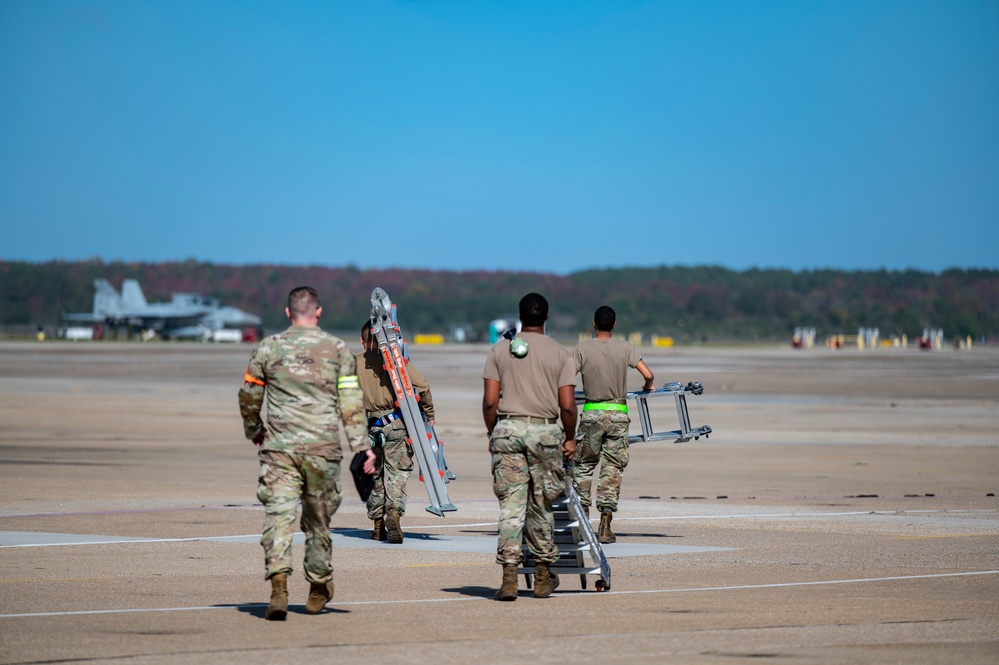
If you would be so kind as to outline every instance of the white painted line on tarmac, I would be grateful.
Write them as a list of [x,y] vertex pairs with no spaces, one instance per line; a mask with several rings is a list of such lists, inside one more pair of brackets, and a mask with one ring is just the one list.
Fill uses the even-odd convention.
[[[42,547],[84,545],[193,542],[203,540],[246,542],[259,538],[260,534],[249,534],[230,536],[212,536],[177,538],[145,538],[68,534],[54,534],[35,532],[0,531],[0,549],[20,547]],[[829,517],[875,515],[942,514],[950,515],[994,513],[999,512],[991,509],[965,510],[931,509],[932,510],[880,511],[797,512],[771,513],[745,513],[725,515],[699,515],[622,517],[616,518],[618,522],[693,520],[707,520]],[[446,529],[496,527],[497,521],[475,523],[414,525],[407,528],[416,531],[435,529]],[[369,529],[334,529],[332,534],[350,537],[349,534],[370,533]],[[301,537],[301,532],[297,532],[295,537]]]
[[683,520],[735,519],[778,518],[803,517],[828,517],[870,515],[900,515],[941,513],[945,514],[994,513],[999,512],[991,509],[973,510],[962,510],[935,509],[931,510],[873,510],[830,512],[798,512],[778,513],[697,515],[675,516],[615,517],[615,521],[650,521]]
[[[611,595],[659,594],[749,590],[847,584],[890,582],[992,575],[999,574],[998,570],[949,573],[815,581],[710,587],[593,592],[581,592],[568,595],[564,593],[555,593],[551,598],[599,598]],[[198,611],[258,607],[265,607],[266,603],[249,603],[238,605],[229,604],[223,605],[163,608],[140,608],[4,614],[0,614],[0,619],[13,618],[25,618],[158,612]],[[410,599],[364,601],[334,602],[333,608],[357,606],[432,603],[442,603],[492,600],[492,598],[479,596],[475,597]]]
[[[34,547],[56,545],[87,545],[130,542],[134,543],[187,542],[202,540],[243,540],[249,537],[259,537],[259,534],[176,538],[157,538],[123,537],[65,534],[52,534],[37,532],[0,531],[0,548],[28,546]],[[992,509],[921,509],[917,510],[865,510],[857,511],[754,513],[682,515],[668,515],[632,517],[617,516],[615,521],[649,521],[782,518],[801,517],[827,517],[869,515],[950,514],[970,514],[999,513]],[[496,527],[497,521],[472,523],[442,523],[412,525],[407,528],[417,530]],[[371,529],[355,529],[339,528],[333,530],[333,534],[369,533]],[[591,518],[590,522],[595,522],[597,518]]]

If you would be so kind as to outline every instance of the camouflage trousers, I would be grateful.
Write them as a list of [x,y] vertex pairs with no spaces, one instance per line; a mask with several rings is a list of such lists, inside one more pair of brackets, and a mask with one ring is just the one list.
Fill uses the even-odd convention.
[[258,482],[257,497],[265,507],[265,517],[261,542],[265,552],[266,580],[278,573],[290,574],[292,570],[291,551],[297,513],[301,505],[301,528],[305,535],[304,574],[309,582],[328,582],[332,577],[330,520],[342,501],[342,488],[340,480],[340,462],[318,456],[272,451],[260,451],[259,456],[261,464]]
[[376,455],[374,476],[375,484],[366,504],[368,518],[372,520],[384,517],[387,511],[394,508],[401,517],[405,513],[407,498],[406,484],[414,468],[414,453],[412,445],[407,442],[408,435],[403,420],[399,418],[383,428],[371,430],[372,436],[381,440],[381,444],[373,448]]
[[564,437],[559,425],[531,424],[521,421],[503,419],[498,421],[492,433],[490,444],[492,455],[493,489],[500,503],[499,531],[496,562],[502,565],[519,564],[523,561],[522,546],[524,541],[537,562],[555,562],[560,556],[554,541],[554,521],[551,502],[564,490],[561,447]]
[[599,461],[601,466],[599,476],[596,500],[597,511],[617,511],[623,473],[629,462],[628,430],[630,421],[626,412],[584,410],[581,415],[577,439],[577,448],[573,461],[573,484],[582,504],[587,507],[591,505],[591,491],[594,472]]

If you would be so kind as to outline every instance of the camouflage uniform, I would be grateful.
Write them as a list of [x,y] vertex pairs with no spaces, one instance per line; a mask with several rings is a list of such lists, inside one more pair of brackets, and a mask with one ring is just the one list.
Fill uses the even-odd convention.
[[509,353],[510,341],[505,339],[492,346],[482,378],[499,381],[501,388],[498,419],[490,437],[492,456],[493,488],[500,504],[499,532],[496,562],[502,565],[518,565],[523,561],[522,541],[526,541],[528,548],[537,562],[553,563],[560,555],[554,541],[554,521],[551,503],[563,490],[562,447],[565,436],[557,421],[560,415],[558,392],[560,387],[575,384],[575,368],[568,352],[549,336],[531,332],[517,335],[528,342],[530,350],[525,358],[515,358]]
[[366,503],[368,518],[372,520],[383,518],[390,509],[396,509],[400,517],[404,515],[408,496],[405,486],[414,468],[414,448],[408,441],[408,434],[402,419],[398,419],[381,428],[371,428],[370,433],[373,449],[376,453],[374,478],[376,482]]
[[601,462],[596,501],[597,511],[617,511],[623,473],[629,462],[628,434],[630,421],[627,412],[607,411],[584,411],[580,417],[577,439],[577,448],[573,461],[573,481],[575,489],[583,506],[590,506],[593,475],[597,464]]
[[[407,498],[406,484],[414,468],[414,451],[403,421],[400,417],[384,425],[371,427],[369,433],[376,456],[375,465],[375,486],[366,503],[368,519],[375,520],[383,518],[391,508],[397,510],[401,518],[405,513]],[[400,415],[394,406],[396,399],[389,375],[379,350],[357,353],[356,360],[359,383],[362,391],[365,408],[370,424],[390,414]],[[435,415],[432,397],[427,381],[411,363],[406,366],[410,381],[416,390],[424,413],[428,419],[433,420]]]
[[573,349],[572,355],[576,368],[582,375],[582,382],[586,403],[583,408],[577,434],[577,449],[573,459],[573,484],[583,506],[590,507],[593,475],[597,464],[601,464],[596,501],[598,511],[617,512],[622,477],[629,460],[628,434],[630,421],[626,404],[628,368],[635,368],[643,359],[635,347],[623,340],[597,338],[582,342]]
[[535,424],[509,419],[499,419],[491,437],[493,484],[494,492],[500,503],[499,531],[496,562],[502,565],[520,564],[522,560],[522,543],[525,539],[529,549],[537,561],[552,563],[559,558],[559,551],[554,542],[554,521],[551,503],[562,491],[564,479],[561,449],[564,438],[560,425]]
[[[340,463],[342,458],[341,441],[345,436],[351,449],[356,452],[367,447],[365,417],[356,375],[354,358],[343,341],[322,331],[318,326],[293,325],[284,332],[265,338],[252,353],[239,399],[245,434],[251,440],[266,429],[259,455],[261,464],[257,493],[266,510],[261,544],[265,551],[266,580],[279,573],[291,574],[291,546],[298,506],[302,506],[301,526],[306,538],[304,565],[306,579],[312,583],[325,583],[332,578],[330,520],[341,502]],[[260,413],[266,397],[267,421],[265,429]]]

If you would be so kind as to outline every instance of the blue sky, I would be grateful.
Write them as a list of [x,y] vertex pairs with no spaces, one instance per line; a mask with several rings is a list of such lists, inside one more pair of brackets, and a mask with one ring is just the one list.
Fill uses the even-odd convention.
[[219,263],[516,270],[564,273],[591,267],[674,265],[807,269],[999,268],[999,2],[984,1],[600,2],[443,2],[433,1],[295,2],[2,0],[0,9],[0,259],[204,260]]

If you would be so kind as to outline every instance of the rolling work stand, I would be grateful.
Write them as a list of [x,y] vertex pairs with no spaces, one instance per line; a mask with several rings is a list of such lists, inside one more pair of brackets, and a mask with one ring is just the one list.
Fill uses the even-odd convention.
[[419,396],[411,384],[406,367],[405,343],[394,315],[395,308],[384,289],[375,288],[371,295],[371,332],[376,338],[385,368],[389,373],[396,398],[396,404],[406,428],[409,442],[412,446],[419,465],[420,475],[428,494],[430,505],[425,508],[428,512],[443,517],[445,512],[456,511],[457,507],[449,500],[445,484],[455,477],[447,469],[443,454],[443,449],[432,427],[425,421],[419,406]]
[[[597,591],[609,590],[611,586],[611,571],[606,557],[572,484],[571,466],[566,468],[565,486],[561,495],[552,502],[555,524],[555,543],[559,550],[559,559],[550,565],[552,572],[559,574],[579,574],[581,588],[587,589],[586,575],[599,576],[594,585]],[[707,438],[712,431],[710,426],[691,427],[686,400],[687,395],[701,395],[704,387],[698,382],[692,382],[685,385],[674,381],[654,391],[636,391],[627,393],[627,398],[635,400],[641,434],[629,435],[629,444],[673,439],[676,444],[703,437]],[[665,396],[673,396],[680,426],[679,430],[654,432],[647,400]],[[535,561],[526,544],[523,548],[524,563],[518,572],[525,575],[527,586],[531,587]],[[583,403],[583,392],[576,392],[577,403]]]

